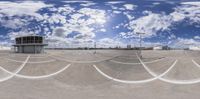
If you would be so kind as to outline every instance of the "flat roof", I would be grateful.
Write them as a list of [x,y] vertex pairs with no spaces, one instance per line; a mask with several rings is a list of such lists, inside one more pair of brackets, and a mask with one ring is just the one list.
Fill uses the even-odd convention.
[[26,43],[24,44],[15,44],[12,46],[47,46],[49,44],[45,44],[43,43],[44,44],[38,43]]
[[14,39],[18,38],[29,37],[42,37],[44,36],[34,35],[26,35],[24,36],[19,36]]

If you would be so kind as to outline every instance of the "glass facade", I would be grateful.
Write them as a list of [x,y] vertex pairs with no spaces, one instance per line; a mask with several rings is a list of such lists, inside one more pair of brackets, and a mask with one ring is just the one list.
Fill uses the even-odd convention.
[[24,37],[20,37],[15,39],[16,44],[42,44],[43,42],[43,37],[39,36],[28,36]]

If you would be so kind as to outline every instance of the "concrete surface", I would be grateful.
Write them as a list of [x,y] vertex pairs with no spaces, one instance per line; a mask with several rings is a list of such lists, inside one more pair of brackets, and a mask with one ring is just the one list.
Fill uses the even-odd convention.
[[10,51],[0,51],[0,99],[199,99],[200,85],[200,52],[196,51],[183,51],[179,50],[175,51],[142,51],[143,58],[141,59],[137,56],[137,51],[129,50],[97,50],[96,55],[94,51],[78,50],[49,50],[44,54],[21,54],[13,53]]

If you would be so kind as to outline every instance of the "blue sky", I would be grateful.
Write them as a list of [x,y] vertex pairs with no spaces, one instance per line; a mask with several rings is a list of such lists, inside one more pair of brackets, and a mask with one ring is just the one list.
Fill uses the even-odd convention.
[[131,44],[133,46],[138,46],[139,37],[137,33],[138,32],[146,33],[142,35],[143,41],[143,46],[151,46],[166,45],[174,47],[178,47],[199,46],[200,36],[200,1],[190,0],[135,0],[119,1],[97,0],[91,1],[75,0],[69,1],[61,0],[63,1],[55,0],[46,0],[42,1],[38,0],[30,1],[22,1],[11,0],[7,1],[0,1],[0,36],[1,44],[11,46],[15,37],[18,36],[34,34],[43,35],[49,43],[49,47],[74,47],[87,46],[92,47],[95,41],[99,47],[110,47],[120,46],[124,47],[128,44]]

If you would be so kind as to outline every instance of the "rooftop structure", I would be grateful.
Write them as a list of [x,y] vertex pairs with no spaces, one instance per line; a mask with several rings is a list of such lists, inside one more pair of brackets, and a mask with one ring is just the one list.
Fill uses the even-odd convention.
[[15,44],[13,45],[14,47],[14,51],[18,53],[40,53],[44,52],[44,46],[46,46],[48,45],[44,43],[44,38],[42,36],[38,36],[34,35],[35,36],[24,36],[15,38]]

